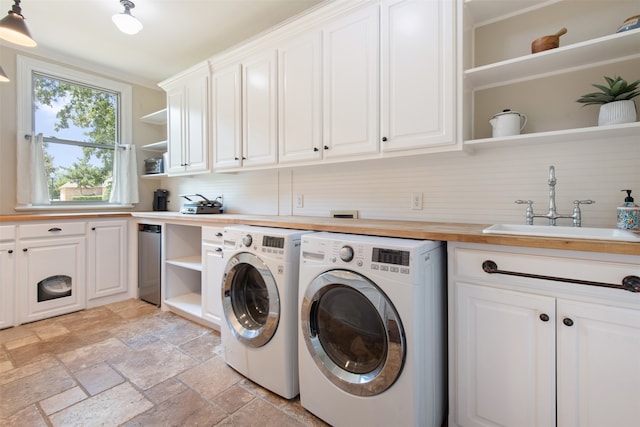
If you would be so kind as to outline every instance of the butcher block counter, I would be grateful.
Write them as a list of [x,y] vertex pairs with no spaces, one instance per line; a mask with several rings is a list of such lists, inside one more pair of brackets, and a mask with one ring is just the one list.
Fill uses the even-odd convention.
[[464,242],[553,249],[636,255],[640,255],[640,243],[600,240],[519,236],[483,234],[482,230],[492,224],[478,224],[389,220],[377,220],[295,216],[247,215],[220,214],[216,215],[186,215],[175,212],[114,212],[108,213],[39,214],[0,216],[0,223],[12,222],[121,217],[133,216],[141,223],[144,219],[163,222],[199,225],[220,225],[241,224],[287,228],[315,231],[324,231],[430,240]]

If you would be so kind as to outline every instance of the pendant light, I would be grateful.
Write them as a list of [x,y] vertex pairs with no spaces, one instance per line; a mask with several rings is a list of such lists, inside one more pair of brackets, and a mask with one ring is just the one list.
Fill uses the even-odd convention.
[[14,0],[14,4],[6,17],[0,20],[0,38],[4,39],[15,44],[28,47],[35,47],[37,44],[31,37],[30,33],[26,25],[24,16],[21,13],[20,0]]
[[141,23],[131,14],[130,9],[135,8],[135,4],[129,0],[120,0],[121,5],[124,7],[124,12],[112,16],[113,21],[120,31],[126,34],[133,35],[139,32],[143,27]]
[[8,77],[0,65],[0,82],[8,82],[10,81]]

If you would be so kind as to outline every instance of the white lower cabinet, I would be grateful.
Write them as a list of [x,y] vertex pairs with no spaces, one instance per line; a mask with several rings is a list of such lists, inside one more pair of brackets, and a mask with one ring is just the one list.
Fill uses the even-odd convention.
[[[83,309],[86,305],[85,293],[86,287],[86,242],[84,233],[75,235],[35,239],[20,240],[18,246],[18,274],[17,291],[18,323],[24,323],[51,317]],[[51,226],[46,225],[51,229],[59,228],[66,229],[67,225]],[[20,226],[21,234],[23,228],[28,226]],[[81,228],[84,232],[84,223]]]
[[125,298],[129,290],[128,281],[128,220],[109,220],[107,221],[97,221],[89,222],[87,239],[88,243],[87,258],[87,306],[91,307]]
[[15,314],[14,310],[15,304],[16,259],[15,226],[10,225],[0,226],[0,329],[10,327],[15,324]]
[[225,260],[223,256],[223,229],[215,227],[203,227],[202,236],[203,240],[202,251],[203,262],[202,281],[202,316],[210,323],[219,328],[223,319],[221,289],[223,273],[225,268]]
[[[640,282],[640,257],[619,255],[569,252],[451,243],[449,247],[449,312],[450,426],[630,426],[640,425],[640,412],[633,396],[640,382],[640,364],[636,361],[640,350],[640,293],[576,283],[575,281],[619,285],[628,277]],[[485,261],[495,262],[498,272],[489,273],[484,270]]]

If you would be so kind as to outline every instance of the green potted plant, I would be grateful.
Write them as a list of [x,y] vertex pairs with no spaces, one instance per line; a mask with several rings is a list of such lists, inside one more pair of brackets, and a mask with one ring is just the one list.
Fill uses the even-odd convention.
[[640,79],[629,84],[622,78],[618,76],[614,78],[605,76],[608,86],[593,84],[601,92],[595,92],[584,95],[576,101],[588,105],[601,105],[598,120],[598,126],[606,125],[635,122],[637,118],[637,112],[633,98],[640,95],[640,90],[637,89],[640,84]]

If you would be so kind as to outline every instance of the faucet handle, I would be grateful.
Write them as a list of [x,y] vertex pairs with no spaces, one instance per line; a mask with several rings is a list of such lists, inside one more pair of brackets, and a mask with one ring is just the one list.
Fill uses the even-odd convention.
[[516,200],[515,203],[518,204],[527,204],[526,213],[525,217],[527,226],[528,225],[533,225],[534,214],[532,206],[534,202],[531,200]]
[[595,200],[592,200],[589,199],[585,200],[574,200],[573,202],[576,206],[577,207],[582,204],[592,204],[596,203]]

